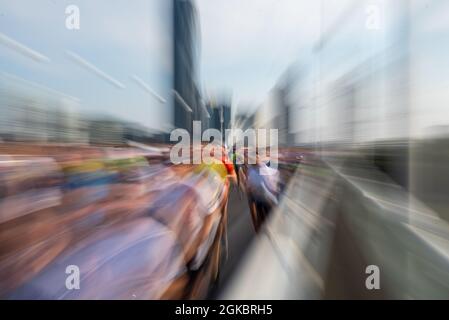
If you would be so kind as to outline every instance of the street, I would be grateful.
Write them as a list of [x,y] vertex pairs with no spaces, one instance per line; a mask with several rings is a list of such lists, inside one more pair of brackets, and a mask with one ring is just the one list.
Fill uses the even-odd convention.
[[243,258],[244,254],[255,234],[250,215],[246,194],[240,191],[241,197],[239,195],[238,189],[236,185],[232,183],[228,203],[228,228],[227,232],[228,246],[228,253],[226,258],[226,250],[222,250],[222,256],[220,266],[220,274],[216,284],[211,290],[209,298],[213,299],[217,297],[225,286],[232,275],[232,273],[236,268]]

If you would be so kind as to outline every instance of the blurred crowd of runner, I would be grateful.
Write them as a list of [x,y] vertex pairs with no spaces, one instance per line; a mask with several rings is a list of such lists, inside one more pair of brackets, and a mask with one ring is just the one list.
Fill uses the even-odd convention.
[[[52,145],[15,145],[1,144],[0,152],[0,297],[14,299],[151,299],[204,298],[218,275],[222,251],[226,249],[227,201],[231,183],[235,183],[240,192],[246,192],[255,229],[257,232],[271,210],[277,203],[288,178],[291,163],[299,163],[297,158],[292,161],[285,150],[279,160],[281,170],[270,168],[270,163],[257,156],[256,164],[237,164],[237,157],[245,157],[245,150],[224,150],[221,157],[208,164],[194,165],[172,165],[169,159],[169,146],[158,146],[150,149]],[[75,264],[80,270],[80,290],[71,290],[66,287],[66,267]]]

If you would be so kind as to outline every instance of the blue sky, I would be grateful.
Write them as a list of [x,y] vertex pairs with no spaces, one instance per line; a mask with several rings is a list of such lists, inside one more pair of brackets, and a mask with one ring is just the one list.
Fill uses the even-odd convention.
[[[105,113],[140,123],[151,128],[162,128],[171,121],[172,109],[170,96],[172,70],[171,53],[171,15],[170,2],[163,0],[66,0],[0,0],[0,33],[49,58],[49,62],[37,62],[0,44],[0,70],[80,99],[80,110],[95,113]],[[292,0],[195,0],[199,12],[200,36],[200,72],[201,86],[208,97],[225,91],[233,93],[235,105],[240,111],[250,110],[265,100],[267,94],[288,66],[299,59],[308,56],[311,45],[316,40],[319,21],[319,7],[315,2]],[[68,55],[67,51],[73,52],[123,85],[124,89],[116,87],[106,80],[85,69]],[[80,9],[80,30],[68,30],[65,26],[65,7],[75,3]],[[163,104],[142,89],[132,78],[135,74],[168,102]]]
[[[36,61],[23,54],[0,43],[0,71],[10,74],[80,99],[80,111],[101,114],[107,114],[127,120],[138,122],[150,128],[160,128],[170,121],[172,109],[169,95],[172,84],[171,39],[171,9],[169,3],[163,0],[131,0],[73,0],[69,1],[53,0],[0,0],[0,34],[7,37],[48,58],[49,61]],[[83,67],[68,55],[68,51],[76,54],[110,76],[125,87],[120,88]],[[65,9],[69,4],[76,4],[80,10],[80,30],[68,30],[65,25],[66,16]],[[135,75],[143,80],[151,89],[168,101],[163,104],[142,88],[131,78]]]
[[310,53],[310,48],[317,38],[319,22],[319,1],[279,0],[197,0],[200,16],[202,35],[202,47],[201,66],[203,83],[207,85],[207,91],[212,95],[223,89],[232,90],[237,109],[241,111],[250,110],[264,101],[268,93],[288,66],[302,58],[304,60]]
[[[0,0],[0,72],[5,72],[79,99],[79,109],[84,112],[109,114],[122,119],[138,122],[150,128],[165,129],[172,119],[171,91],[172,83],[172,16],[170,0]],[[312,48],[319,38],[320,30],[332,26],[332,19],[337,17],[353,4],[355,0],[326,0],[324,6],[320,8],[320,1],[278,0],[196,0],[200,27],[200,51],[199,76],[205,96],[213,96],[225,91],[233,93],[235,110],[242,111],[251,110],[263,103],[283,72],[294,63],[304,66],[310,65],[313,59]],[[412,40],[413,71],[419,84],[413,101],[417,112],[428,110],[429,105],[436,110],[427,122],[446,121],[446,117],[441,117],[445,105],[447,78],[444,67],[447,63],[447,41],[445,41],[447,26],[447,0],[413,0],[414,36]],[[353,28],[353,34],[345,34],[335,45],[335,50],[329,53],[329,61],[333,61],[346,52],[352,57],[337,65],[332,70],[337,72],[354,62],[352,58],[362,59],[362,55],[350,46],[354,39],[363,44],[363,28]],[[80,9],[80,31],[68,30],[65,26],[65,7],[75,3]],[[5,45],[5,36],[45,56],[49,61],[36,61]],[[68,55],[68,50],[81,57],[125,87],[120,88],[85,68]],[[162,103],[132,79],[135,75],[167,102]],[[362,9],[360,19],[365,19]],[[385,0],[378,3],[392,4]],[[423,115],[418,120],[425,120]]]

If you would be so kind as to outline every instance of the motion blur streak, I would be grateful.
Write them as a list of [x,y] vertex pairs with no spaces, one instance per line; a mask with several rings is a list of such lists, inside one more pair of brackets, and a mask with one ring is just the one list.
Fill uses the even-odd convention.
[[[221,297],[243,299],[258,298],[295,299],[321,298],[344,299],[442,299],[449,297],[449,203],[447,192],[449,186],[448,165],[449,114],[446,107],[449,100],[446,88],[449,82],[446,56],[449,44],[444,38],[449,34],[441,14],[449,9],[447,2],[437,1],[335,1],[340,4],[347,3],[346,9],[331,10],[332,5],[324,0],[321,4],[320,32],[309,59],[290,66],[255,116],[257,125],[278,127],[286,122],[284,140],[308,153],[295,173],[280,204],[274,211],[264,230],[253,243],[244,262]],[[380,271],[380,290],[368,290],[365,285],[366,269],[370,265],[378,266]],[[380,22],[378,28],[371,29],[364,14],[367,8],[378,10]],[[286,113],[292,117],[284,120]]]
[[[0,299],[432,299],[449,299],[449,99],[449,29],[447,25],[449,2],[445,0],[303,0],[160,0],[106,1],[72,0],[70,5],[79,7],[79,29],[67,28],[66,1],[10,0],[1,3],[0,36]],[[278,145],[258,136],[256,149],[243,135],[220,146],[215,140],[212,163],[174,165],[169,159],[177,141],[170,141],[170,133],[179,128],[195,140],[194,120],[202,133],[211,128],[223,133],[228,129],[276,129]],[[209,149],[212,141],[189,141],[186,159]],[[79,289],[67,287],[68,266],[79,267]],[[378,270],[379,285],[369,287],[370,270]]]

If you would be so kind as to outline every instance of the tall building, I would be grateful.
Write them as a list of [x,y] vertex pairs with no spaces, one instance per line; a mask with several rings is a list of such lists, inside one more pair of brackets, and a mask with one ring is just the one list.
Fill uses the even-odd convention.
[[229,105],[222,105],[223,113],[223,130],[229,129],[231,125],[231,106]]
[[231,107],[227,105],[223,104],[222,104],[211,106],[209,105],[212,112],[210,122],[210,128],[215,128],[213,129],[221,130],[221,129],[225,130],[230,128],[231,114]]
[[244,132],[247,128],[248,129],[253,127],[253,115],[251,115],[244,113],[240,113],[235,116],[234,125],[235,128],[238,129],[242,129]]
[[278,134],[279,144],[283,146],[292,146],[294,143],[294,137],[291,131],[290,121],[291,113],[291,106],[289,100],[289,94],[291,90],[291,83],[288,77],[281,86],[277,88],[278,102],[279,106],[277,121]]
[[199,35],[199,29],[197,23],[197,12],[195,7],[191,0],[173,0],[174,20],[174,29],[173,27],[174,36],[174,124],[176,128],[182,128],[192,133],[192,121],[197,120],[201,120],[202,107],[200,104],[200,94],[198,90],[197,79],[197,69],[198,51],[197,42]]

